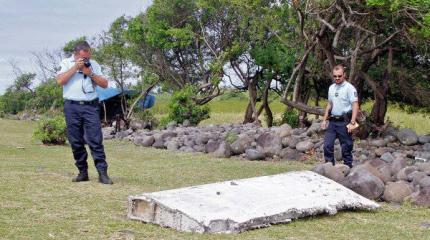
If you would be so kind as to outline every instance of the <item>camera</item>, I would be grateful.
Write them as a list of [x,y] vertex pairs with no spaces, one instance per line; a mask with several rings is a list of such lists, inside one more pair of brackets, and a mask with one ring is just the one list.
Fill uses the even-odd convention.
[[91,66],[90,60],[87,58],[83,58],[84,66],[88,68],[89,67]]

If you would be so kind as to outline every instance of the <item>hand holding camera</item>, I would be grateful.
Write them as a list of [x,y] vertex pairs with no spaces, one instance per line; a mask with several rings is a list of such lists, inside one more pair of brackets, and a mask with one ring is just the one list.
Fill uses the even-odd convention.
[[91,75],[92,71],[91,67],[91,63],[89,59],[87,58],[80,58],[76,63],[77,66],[79,70],[79,72],[85,75],[85,77],[86,79],[86,76]]

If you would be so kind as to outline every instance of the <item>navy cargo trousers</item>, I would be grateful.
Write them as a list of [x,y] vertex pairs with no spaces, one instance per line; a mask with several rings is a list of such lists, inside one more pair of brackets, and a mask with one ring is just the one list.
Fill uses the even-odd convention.
[[341,146],[342,153],[342,157],[345,165],[352,166],[353,159],[352,155],[353,145],[353,140],[351,135],[347,131],[346,125],[349,124],[344,121],[334,121],[330,120],[329,123],[328,128],[326,129],[324,141],[324,157],[326,162],[331,162],[335,165],[334,152],[334,143],[337,137],[338,138]]
[[68,140],[71,145],[76,167],[81,171],[86,171],[88,167],[87,161],[88,155],[84,144],[88,144],[97,170],[106,171],[108,166],[104,150],[103,142],[103,138],[99,113],[98,101],[94,101],[90,103],[65,100],[64,111],[67,129]]

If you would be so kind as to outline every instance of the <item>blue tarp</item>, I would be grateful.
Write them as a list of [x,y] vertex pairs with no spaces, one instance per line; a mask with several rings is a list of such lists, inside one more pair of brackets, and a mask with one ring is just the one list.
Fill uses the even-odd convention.
[[[117,88],[110,87],[106,88],[102,88],[98,86],[96,88],[100,102],[109,99],[118,95],[121,93],[121,90]],[[153,95],[147,95],[145,99],[141,99],[138,103],[139,108],[148,109],[154,106],[155,102],[155,96]],[[129,95],[133,95],[137,94],[137,92],[132,90],[125,90],[125,94]]]
[[122,92],[121,91],[120,89],[110,87],[106,88],[102,88],[98,86],[97,85],[96,90],[98,94],[99,100],[100,102],[118,95]]

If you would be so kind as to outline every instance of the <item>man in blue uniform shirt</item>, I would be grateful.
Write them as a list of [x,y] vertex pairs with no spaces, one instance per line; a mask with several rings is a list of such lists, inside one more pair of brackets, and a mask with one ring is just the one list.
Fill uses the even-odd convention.
[[342,153],[342,157],[345,165],[352,167],[353,157],[352,159],[353,141],[351,134],[352,129],[357,126],[356,121],[357,114],[359,109],[357,92],[354,86],[345,80],[346,76],[342,65],[336,65],[332,71],[334,82],[329,88],[328,99],[328,104],[326,108],[321,128],[326,129],[324,141],[324,157],[326,162],[330,162],[334,165],[335,164],[334,153],[334,143],[336,138],[338,138],[341,145]]
[[85,41],[77,43],[74,47],[74,52],[72,56],[63,60],[60,65],[61,67],[57,77],[57,83],[63,87],[64,109],[64,113],[66,121],[68,139],[71,146],[76,166],[80,172],[72,181],[74,182],[89,181],[87,159],[88,155],[85,147],[85,143],[89,145],[93,159],[99,175],[99,182],[106,184],[113,184],[107,173],[108,166],[102,142],[103,140],[99,115],[98,100],[98,96],[95,90],[96,85],[105,88],[108,86],[108,81],[102,74],[100,65],[95,60],[90,60],[91,56],[91,52],[90,45]]

